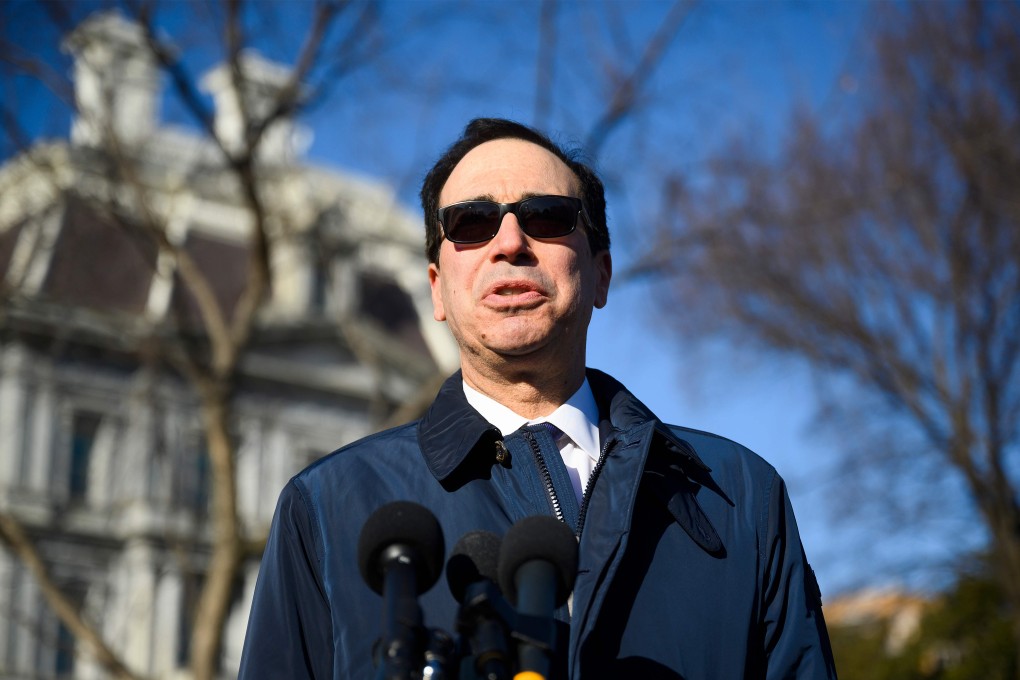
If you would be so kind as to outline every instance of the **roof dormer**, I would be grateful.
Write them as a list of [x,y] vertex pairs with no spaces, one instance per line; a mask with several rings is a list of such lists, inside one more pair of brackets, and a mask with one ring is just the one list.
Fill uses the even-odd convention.
[[86,146],[99,146],[109,141],[112,133],[121,144],[135,145],[145,140],[156,128],[160,95],[158,72],[152,52],[148,47],[143,28],[113,12],[96,14],[83,23],[65,40],[64,48],[74,56],[74,83],[77,112],[72,124],[71,138],[73,143]]

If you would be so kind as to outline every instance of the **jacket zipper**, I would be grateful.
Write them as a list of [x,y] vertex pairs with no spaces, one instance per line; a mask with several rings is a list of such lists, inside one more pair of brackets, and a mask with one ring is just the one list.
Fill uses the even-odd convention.
[[[532,432],[525,430],[524,434],[532,449],[540,475],[553,508],[556,517],[561,523],[565,521],[548,466],[540,449],[539,445]],[[610,438],[603,446],[599,459],[593,469],[586,486],[579,511],[577,528],[575,536],[580,539],[592,490],[597,479],[601,472],[608,454],[616,440]]]
[[541,452],[540,447],[533,433],[525,429],[524,434],[532,449],[540,475],[553,508],[557,520],[565,522],[560,503],[553,484],[552,477],[547,464]]
[[595,484],[604,466],[608,453],[616,442],[615,437],[607,440],[603,446],[598,460],[589,477],[584,493],[581,506],[579,510],[578,525],[576,533],[576,537],[580,540],[581,534],[585,521],[591,494]]

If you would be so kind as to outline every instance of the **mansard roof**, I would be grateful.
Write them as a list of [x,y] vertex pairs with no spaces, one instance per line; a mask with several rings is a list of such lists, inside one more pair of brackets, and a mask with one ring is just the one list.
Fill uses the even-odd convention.
[[[261,307],[241,371],[262,381],[337,387],[358,383],[330,371],[354,371],[367,366],[389,384],[426,382],[440,368],[449,373],[457,364],[457,351],[446,329],[432,320],[421,221],[400,207],[391,188],[378,181],[304,163],[298,155],[310,136],[287,116],[267,127],[254,162],[262,210],[254,213],[229,158],[243,138],[244,120],[238,117],[233,81],[215,70],[201,82],[215,103],[212,124],[219,143],[192,130],[160,124],[160,77],[138,27],[114,13],[94,15],[65,44],[74,55],[76,112],[68,139],[38,144],[0,166],[0,342],[13,335],[39,343],[77,344],[129,357],[172,333],[202,348],[206,329],[193,282],[183,274],[197,270],[226,320],[232,318],[246,287],[255,230],[260,225],[270,245],[270,281],[267,299]],[[247,53],[240,60],[245,101],[257,112],[288,82],[289,70]]]
[[[170,260],[163,256],[153,230],[162,230],[204,275],[223,314],[231,318],[248,276],[250,222],[243,204],[200,183],[167,188],[159,179],[169,173],[148,168],[145,202],[132,202],[123,184],[103,176],[106,166],[99,150],[54,145],[43,151],[51,163],[36,163],[26,172],[23,157],[0,168],[0,295],[6,311],[0,318],[0,336],[31,336],[36,344],[57,338],[131,355],[145,345],[145,338],[173,331],[202,342],[203,326],[195,298]],[[320,169],[295,169],[284,179],[295,193],[289,197],[279,189],[272,211],[274,252],[287,254],[274,263],[269,297],[241,372],[263,381],[301,383],[312,389],[341,389],[352,382],[330,374],[368,362],[405,382],[420,383],[435,373],[444,361],[434,335],[426,338],[425,326],[434,323],[427,313],[427,285],[416,220],[399,208],[384,187]],[[199,164],[208,178],[218,171],[204,160]]]

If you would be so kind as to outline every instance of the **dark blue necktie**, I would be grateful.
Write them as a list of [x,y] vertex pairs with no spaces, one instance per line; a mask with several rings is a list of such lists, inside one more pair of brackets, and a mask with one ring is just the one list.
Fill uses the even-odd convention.
[[565,433],[549,421],[534,424],[535,427],[541,427],[547,430],[551,436],[553,440],[558,446],[560,437]]

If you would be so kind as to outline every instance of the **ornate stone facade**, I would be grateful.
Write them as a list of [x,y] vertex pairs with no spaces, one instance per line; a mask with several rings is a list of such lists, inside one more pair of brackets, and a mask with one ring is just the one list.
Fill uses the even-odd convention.
[[[147,233],[153,215],[171,244],[183,249],[206,276],[220,307],[230,312],[244,284],[253,221],[219,149],[196,133],[159,124],[160,87],[139,28],[113,14],[94,16],[67,40],[74,57],[78,111],[69,140],[40,144],[0,167],[0,510],[18,519],[38,547],[54,579],[82,608],[135,671],[151,678],[185,677],[190,613],[208,554],[209,468],[196,396],[186,380],[160,360],[156,348],[167,333],[197,344],[204,340],[194,299],[166,254]],[[372,430],[456,364],[456,351],[444,327],[432,321],[420,220],[398,205],[390,188],[372,180],[300,163],[300,151],[308,136],[288,120],[268,130],[260,161],[272,256],[270,294],[241,365],[234,402],[240,517],[253,541],[266,534],[277,494],[289,476],[316,458]],[[10,552],[0,549],[0,678],[103,677],[48,608],[31,574]],[[222,666],[227,677],[236,671],[258,563],[247,563],[227,626]],[[215,131],[230,146],[241,130],[226,74],[216,70],[203,80],[216,106]],[[253,106],[282,81],[282,69],[249,54],[244,62]],[[109,156],[110,133],[124,145],[122,159]],[[130,163],[130,181],[124,181],[123,163]]]

